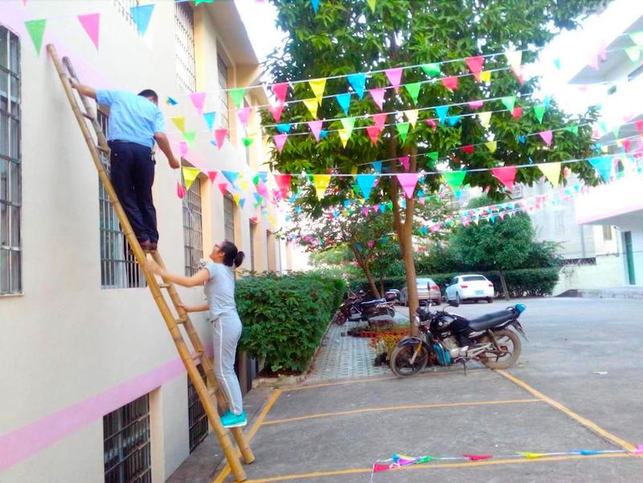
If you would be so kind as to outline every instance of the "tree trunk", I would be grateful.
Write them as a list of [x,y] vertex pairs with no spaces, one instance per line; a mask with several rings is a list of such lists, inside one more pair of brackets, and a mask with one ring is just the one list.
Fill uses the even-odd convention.
[[380,293],[377,288],[374,278],[368,266],[368,260],[364,259],[360,254],[356,247],[351,243],[350,245],[353,252],[356,260],[358,264],[363,271],[366,277],[369,284],[371,290],[375,298],[380,298]]

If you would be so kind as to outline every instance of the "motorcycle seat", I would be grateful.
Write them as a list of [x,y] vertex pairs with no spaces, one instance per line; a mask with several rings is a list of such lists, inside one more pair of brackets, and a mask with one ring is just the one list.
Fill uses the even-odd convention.
[[364,302],[361,303],[362,306],[370,306],[379,304],[387,302],[386,299],[382,298],[378,299],[376,299]]
[[474,331],[479,331],[488,329],[509,321],[514,319],[517,315],[511,310],[504,310],[491,313],[469,320],[469,327]]

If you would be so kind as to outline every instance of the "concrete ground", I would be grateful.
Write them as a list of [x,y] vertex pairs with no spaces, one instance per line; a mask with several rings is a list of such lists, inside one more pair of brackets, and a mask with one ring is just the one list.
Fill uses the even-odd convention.
[[[567,482],[624,482],[643,481],[643,458],[621,453],[592,456],[566,455],[535,459],[511,458],[518,451],[549,453],[586,449],[619,451],[643,444],[643,376],[643,300],[557,299],[526,299],[527,310],[521,318],[530,342],[523,342],[523,352],[518,365],[508,371],[494,371],[472,366],[466,375],[457,367],[429,371],[403,380],[385,374],[359,379],[340,379],[329,374],[329,380],[264,392],[267,399],[262,407],[248,398],[256,413],[247,430],[257,462],[244,467],[250,481],[311,481],[367,482],[417,482],[438,478],[442,481],[548,482],[554,479]],[[458,457],[464,454],[492,454],[494,458],[478,462],[436,462],[370,475],[374,460],[390,458],[393,453]],[[170,481],[233,481],[224,462],[217,467],[210,451],[207,465],[187,479],[177,478],[190,464],[190,459]],[[501,300],[491,304],[472,304],[450,309],[466,317],[504,308],[508,304]],[[213,445],[211,436],[203,448]]]

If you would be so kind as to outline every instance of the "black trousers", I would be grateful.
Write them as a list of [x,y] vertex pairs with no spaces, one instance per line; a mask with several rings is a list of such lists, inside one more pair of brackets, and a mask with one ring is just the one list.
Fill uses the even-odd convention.
[[143,241],[148,240],[156,243],[159,237],[157,229],[156,211],[153,204],[152,187],[154,180],[155,162],[152,158],[150,148],[136,143],[117,141],[109,141],[111,152],[111,181],[119,199],[126,213],[138,240]]

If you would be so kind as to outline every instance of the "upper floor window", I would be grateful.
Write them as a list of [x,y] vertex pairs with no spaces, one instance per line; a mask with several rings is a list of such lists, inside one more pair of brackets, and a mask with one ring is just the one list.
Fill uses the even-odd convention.
[[21,154],[20,150],[21,130],[20,93],[20,45],[18,37],[0,25],[0,295],[22,293],[21,270]]
[[228,67],[223,58],[219,55],[217,55],[218,77],[218,85],[219,89],[218,96],[219,100],[218,103],[217,114],[220,120],[220,127],[225,128],[229,128],[229,119],[228,94],[227,90],[228,86]]
[[187,2],[177,2],[175,6],[175,37],[176,59],[177,82],[182,89],[190,93],[196,91],[196,71],[195,56],[194,33],[194,14],[192,6]]
[[223,199],[224,209],[224,233],[225,239],[234,243],[235,241],[235,208],[233,199],[229,195],[225,195]]
[[201,194],[201,184],[198,177],[192,184],[183,199],[183,215],[184,237],[185,263],[185,274],[188,276],[195,274],[199,269],[200,262],[203,257],[202,213]]
[[141,4],[140,0],[112,0],[115,6],[118,11],[127,22],[133,27],[135,26],[134,20],[131,15],[131,8],[139,6]]

